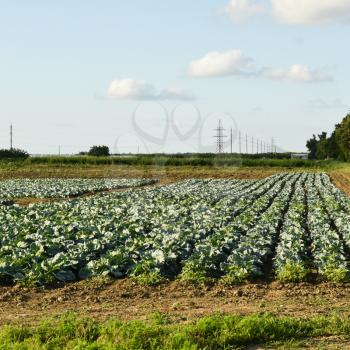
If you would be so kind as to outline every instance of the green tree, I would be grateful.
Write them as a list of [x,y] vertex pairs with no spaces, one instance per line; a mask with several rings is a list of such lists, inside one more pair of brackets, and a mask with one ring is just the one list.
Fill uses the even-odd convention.
[[319,159],[326,159],[328,155],[328,145],[327,132],[322,132],[322,133],[318,135],[318,139],[316,149],[316,158]]
[[309,151],[309,159],[316,159],[317,155],[317,144],[318,142],[315,135],[313,135],[313,137],[307,141],[306,145]]
[[89,151],[88,154],[88,155],[93,156],[109,156],[110,154],[109,147],[107,146],[92,146]]
[[336,129],[332,132],[331,136],[328,138],[327,149],[327,157],[330,158],[335,159],[339,159],[339,147],[336,138],[336,131],[339,126],[340,125],[336,125]]
[[336,141],[338,145],[339,149],[339,155],[341,160],[350,161],[350,114],[348,114],[343,120],[335,132]]

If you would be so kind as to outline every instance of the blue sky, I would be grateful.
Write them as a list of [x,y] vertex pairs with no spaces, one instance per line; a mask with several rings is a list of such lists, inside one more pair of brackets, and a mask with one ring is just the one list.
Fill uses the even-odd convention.
[[[107,144],[116,152],[134,152],[138,150],[152,152],[177,152],[215,150],[213,135],[218,119],[222,119],[226,129],[232,128],[257,139],[270,142],[272,136],[281,149],[293,151],[304,151],[306,139],[314,133],[332,130],[335,123],[339,122],[349,109],[350,76],[348,39],[350,35],[350,0],[281,0],[259,1],[240,0],[164,1],[117,1],[15,1],[0,1],[0,80],[1,104],[0,147],[8,147],[8,130],[10,122],[14,124],[15,146],[26,149],[33,153],[57,153],[59,144],[63,153],[72,153],[87,149],[94,144]],[[238,151],[238,141],[233,146]]]

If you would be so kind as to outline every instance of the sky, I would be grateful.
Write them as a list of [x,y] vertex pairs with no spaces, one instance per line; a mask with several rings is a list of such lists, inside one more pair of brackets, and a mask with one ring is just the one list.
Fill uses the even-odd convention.
[[[232,129],[234,151],[255,152],[273,141],[280,151],[305,151],[305,142],[313,133],[330,132],[349,110],[350,72],[350,0],[179,0],[175,1],[159,0],[112,0],[10,1],[0,0],[0,148],[9,147],[9,127],[12,122],[14,129],[14,146],[38,154],[69,154],[88,150],[91,145],[106,144],[116,153],[157,152],[194,152],[215,151],[215,128],[221,119],[227,142]],[[225,150],[229,152],[230,146],[226,141]]]

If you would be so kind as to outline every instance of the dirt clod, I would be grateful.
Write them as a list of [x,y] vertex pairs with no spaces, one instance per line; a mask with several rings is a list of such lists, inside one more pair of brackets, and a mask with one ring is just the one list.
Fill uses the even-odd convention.
[[45,290],[26,289],[10,286],[0,287],[0,325],[11,323],[35,324],[46,318],[61,314],[68,310],[73,311],[82,316],[89,316],[102,321],[111,318],[118,318],[122,320],[146,319],[150,313],[159,312],[175,317],[180,314],[186,320],[219,312],[245,314],[253,312],[281,312],[286,315],[305,317],[322,314],[327,315],[332,311],[338,311],[347,317],[350,306],[350,285],[336,285],[327,283],[317,284],[306,283],[282,285],[276,282],[251,284],[230,287],[214,285],[209,288],[204,286],[187,286],[175,281],[155,287],[140,286],[126,279],[113,281],[97,287],[93,284],[85,281]]

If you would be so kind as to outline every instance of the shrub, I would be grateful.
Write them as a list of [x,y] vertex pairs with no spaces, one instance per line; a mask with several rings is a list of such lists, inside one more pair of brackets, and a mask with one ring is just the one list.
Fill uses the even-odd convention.
[[0,159],[24,159],[29,157],[29,155],[26,151],[18,149],[0,149]]
[[89,151],[88,154],[90,156],[109,156],[110,154],[109,147],[107,146],[92,146]]

